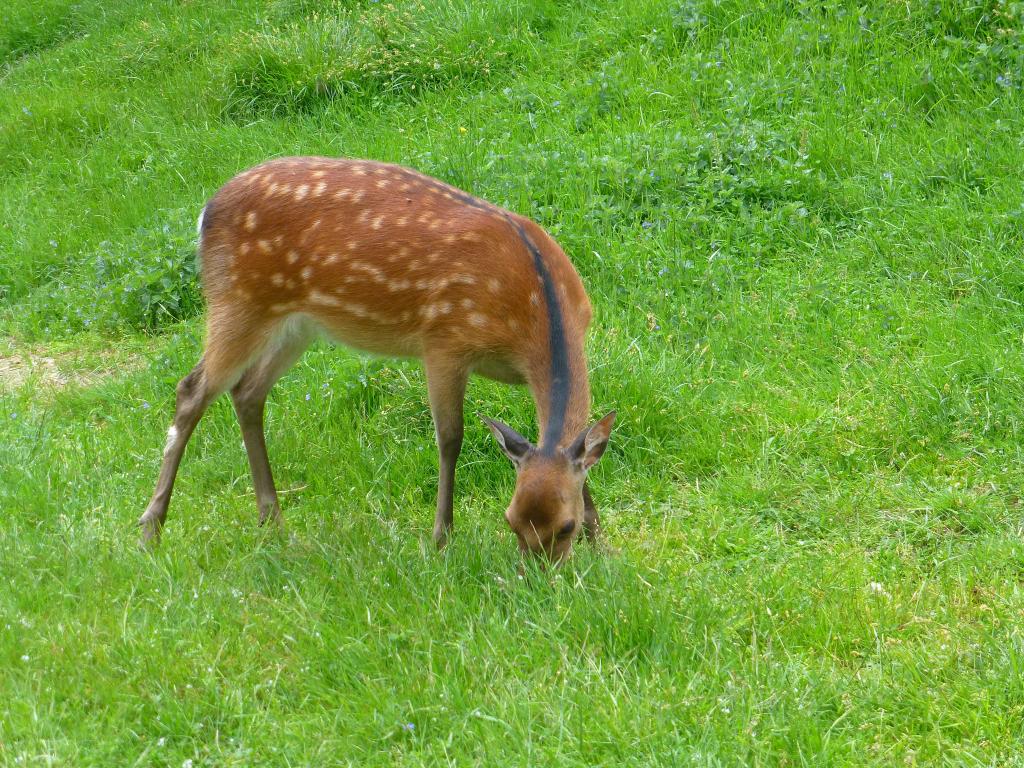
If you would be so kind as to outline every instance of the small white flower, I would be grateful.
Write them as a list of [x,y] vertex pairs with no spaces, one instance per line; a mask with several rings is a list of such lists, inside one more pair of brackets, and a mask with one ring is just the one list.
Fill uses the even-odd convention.
[[30,656],[26,654],[21,656],[21,660],[22,662],[26,662],[30,661]]
[[157,747],[161,747],[165,746],[166,742],[166,737],[160,737],[157,742]]
[[879,594],[884,594],[885,590],[884,585],[878,582],[871,581],[868,585],[869,591]]
[[193,760],[190,758],[188,758],[184,760],[182,764],[182,768],[193,768]]

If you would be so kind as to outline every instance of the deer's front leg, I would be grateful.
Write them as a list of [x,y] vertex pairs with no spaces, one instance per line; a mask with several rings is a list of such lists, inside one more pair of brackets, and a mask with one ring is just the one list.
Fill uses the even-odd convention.
[[583,489],[584,511],[584,522],[583,520],[584,534],[589,542],[594,543],[600,540],[600,525],[598,512],[591,496],[588,485],[585,480]]
[[425,365],[430,406],[434,423],[439,454],[439,475],[437,501],[433,538],[439,549],[446,544],[453,522],[453,505],[455,469],[462,445],[464,428],[463,417],[463,404],[469,368],[460,361],[439,353],[425,356]]

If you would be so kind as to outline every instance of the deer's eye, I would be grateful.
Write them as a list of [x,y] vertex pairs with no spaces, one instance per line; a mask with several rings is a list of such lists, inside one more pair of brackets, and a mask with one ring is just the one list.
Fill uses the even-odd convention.
[[576,525],[575,520],[569,520],[561,527],[558,533],[558,538],[564,538],[572,534],[575,529]]

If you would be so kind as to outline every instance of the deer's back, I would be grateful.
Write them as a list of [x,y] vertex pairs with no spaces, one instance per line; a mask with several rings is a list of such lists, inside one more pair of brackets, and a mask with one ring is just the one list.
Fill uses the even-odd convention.
[[527,346],[547,345],[548,313],[543,285],[524,238],[537,243],[570,332],[582,336],[590,316],[589,302],[578,276],[564,253],[539,226],[422,174],[397,166],[367,161],[320,158],[288,158],[266,162],[231,179],[205,208],[201,226],[204,288],[212,311],[242,311],[284,316],[300,313],[313,318],[341,342],[381,354],[422,355],[429,347],[441,345],[469,356],[514,362]]

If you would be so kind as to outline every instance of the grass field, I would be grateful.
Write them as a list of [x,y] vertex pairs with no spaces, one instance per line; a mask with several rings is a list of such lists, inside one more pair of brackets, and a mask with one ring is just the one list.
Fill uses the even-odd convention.
[[[1024,456],[1024,190],[1024,4],[999,0],[847,3],[717,0],[449,0],[414,2],[6,0],[0,24],[0,765],[547,766],[1024,765]],[[561,572],[517,578],[516,544],[502,517],[514,474],[478,421],[469,418],[456,502],[456,538],[442,555],[430,543],[437,462],[422,373],[417,363],[365,359],[321,343],[274,389],[268,411],[269,440],[289,535],[262,532],[230,402],[214,405],[189,446],[161,548],[139,553],[135,525],[153,487],[176,382],[197,360],[203,336],[193,226],[205,199],[240,168],[286,153],[362,156],[408,164],[541,221],[572,256],[596,307],[589,344],[595,415],[619,409],[611,447],[591,476],[612,554],[583,547]],[[533,409],[526,391],[474,380],[466,407],[533,433]]]

